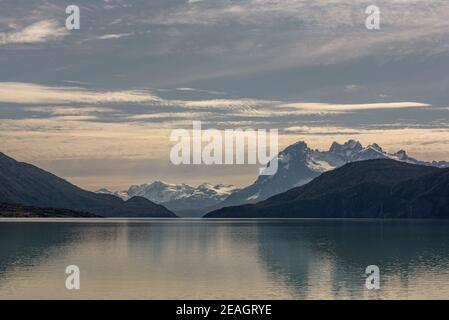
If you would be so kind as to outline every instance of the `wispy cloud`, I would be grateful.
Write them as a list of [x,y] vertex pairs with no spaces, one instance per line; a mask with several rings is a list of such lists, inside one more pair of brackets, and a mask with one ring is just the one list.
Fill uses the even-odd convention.
[[[446,40],[449,34],[449,8],[446,0],[414,0],[400,1],[380,0],[375,3],[381,10],[381,29],[372,33],[365,28],[365,8],[373,3],[366,0],[321,0],[317,1],[301,0],[285,0],[281,1],[263,0],[233,1],[218,0],[197,2],[193,5],[179,5],[156,13],[146,20],[149,25],[163,25],[175,28],[182,26],[178,41],[169,44],[185,45],[185,41],[198,40],[202,45],[198,53],[219,61],[232,61],[226,70],[210,72],[203,77],[215,77],[256,72],[282,68],[341,63],[368,56],[377,56],[403,57],[414,54],[435,54],[449,51]],[[223,30],[228,30],[227,37],[219,36]]]
[[280,108],[284,108],[291,109],[300,110],[308,112],[347,112],[365,110],[376,110],[391,109],[414,108],[423,108],[430,107],[429,104],[414,102],[386,102],[384,103],[377,103],[355,104],[336,104],[314,103],[290,103],[281,105]]
[[44,107],[40,106],[38,107],[29,107],[25,108],[25,111],[40,113],[49,116],[82,116],[95,114],[102,113],[113,113],[118,111],[110,108],[102,107],[82,107],[60,106],[46,106]]
[[121,33],[119,34],[107,34],[99,36],[95,39],[101,40],[105,40],[118,39],[125,37],[127,37],[133,35],[133,33]]
[[211,109],[218,108],[216,109],[236,110],[249,111],[259,107],[262,107],[268,105],[272,105],[277,102],[272,101],[256,99],[205,99],[207,100],[183,101],[178,101],[179,105],[191,109],[191,108],[198,109]]
[[137,90],[111,91],[101,91],[89,90],[77,87],[54,87],[28,83],[8,82],[0,82],[0,102],[24,104],[52,104],[77,103],[107,103],[130,102],[136,103],[161,101],[158,97],[153,95],[149,91]]
[[[245,118],[252,117],[281,117],[305,115],[326,115],[339,114],[367,110],[403,109],[410,108],[429,108],[429,104],[417,102],[393,102],[346,104],[339,104],[286,101],[242,98],[238,99],[213,99],[191,100],[169,99],[160,97],[150,90],[118,90],[114,91],[94,90],[89,90],[79,87],[73,87],[63,86],[59,87],[34,84],[30,83],[0,82],[0,102],[20,104],[100,104],[123,103],[133,103],[144,104],[160,108],[177,108],[176,112],[165,112],[165,117],[172,115],[177,119],[182,113],[186,114],[196,110],[202,112],[209,111],[219,119],[237,117]],[[133,119],[154,119],[153,110],[147,115],[137,116]]]
[[54,20],[44,20],[32,24],[25,27],[21,29],[8,32],[4,32],[0,33],[0,45],[15,44],[26,44],[39,43],[57,39],[67,36],[69,34],[65,27],[63,27]]
[[195,88],[185,87],[178,87],[180,88],[176,88],[176,90],[184,92],[191,92],[204,93],[216,95],[223,95],[226,93],[224,92],[209,90],[204,90]]

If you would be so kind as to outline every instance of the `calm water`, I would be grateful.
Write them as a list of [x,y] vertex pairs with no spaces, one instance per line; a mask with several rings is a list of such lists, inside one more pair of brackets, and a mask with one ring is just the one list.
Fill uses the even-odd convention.
[[[390,298],[449,299],[449,222],[399,222],[299,220],[211,221],[179,219],[175,220],[26,220],[2,219],[0,223],[0,298],[109,299],[317,299],[383,299]],[[373,263],[381,268],[381,290],[373,292],[365,289],[365,267]],[[81,272],[81,291],[70,291],[65,288],[65,268],[69,265],[79,265]]]

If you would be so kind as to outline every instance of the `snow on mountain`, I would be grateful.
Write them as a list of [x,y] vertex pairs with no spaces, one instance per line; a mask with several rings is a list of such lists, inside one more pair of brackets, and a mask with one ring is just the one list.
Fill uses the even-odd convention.
[[130,198],[127,192],[125,191],[121,191],[113,192],[105,188],[103,188],[96,191],[95,192],[95,193],[104,194],[114,195],[126,201],[127,200]]
[[238,190],[235,186],[222,184],[214,185],[207,183],[203,183],[196,187],[185,184],[171,184],[157,181],[150,184],[134,185],[130,187],[127,191],[113,192],[106,189],[100,189],[96,193],[112,194],[120,197],[126,199],[136,196],[140,196],[158,204],[164,204],[164,206],[173,208],[171,210],[192,210],[212,206],[224,200],[232,193]]
[[232,194],[220,205],[220,207],[237,205],[262,201],[272,196],[286,191],[292,188],[306,184],[325,171],[329,171],[342,166],[347,163],[352,162],[375,159],[392,159],[409,163],[440,167],[449,167],[449,162],[428,162],[420,161],[408,156],[404,149],[393,154],[387,153],[378,144],[373,144],[366,147],[362,146],[360,142],[354,140],[350,140],[345,143],[341,144],[334,142],[327,151],[314,150],[309,148],[306,143],[301,141],[287,147],[286,149],[279,153],[277,157],[271,161],[278,161],[278,172],[272,176],[259,176],[257,180],[251,185]]
[[237,189],[235,186],[219,184],[218,185],[214,185],[207,183],[200,184],[199,186],[195,187],[185,184],[170,184],[159,181],[157,181],[150,184],[144,184],[137,186],[131,186],[127,192],[129,196],[141,196],[157,203],[167,203],[173,201],[191,199],[204,200],[211,199],[219,201],[223,200]]
[[150,184],[134,185],[129,188],[127,192],[129,196],[140,196],[151,200],[157,203],[165,203],[170,201],[175,200],[186,198],[193,194],[196,188],[185,184],[169,184],[159,181],[157,181]]

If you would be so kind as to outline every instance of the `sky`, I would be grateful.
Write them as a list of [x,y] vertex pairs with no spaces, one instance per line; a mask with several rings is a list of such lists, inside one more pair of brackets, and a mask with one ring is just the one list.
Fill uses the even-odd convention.
[[[0,151],[20,160],[35,164],[87,189],[94,190],[104,187],[114,190],[127,189],[129,185],[162,180],[166,182],[196,184],[203,182],[248,185],[258,176],[258,166],[174,166],[168,158],[172,144],[169,139],[172,130],[192,127],[192,120],[201,120],[204,128],[230,129],[245,128],[279,130],[280,149],[299,140],[306,141],[311,148],[327,149],[333,141],[360,140],[364,145],[377,143],[391,153],[404,148],[412,156],[425,160],[449,160],[449,6],[446,0],[185,0],[72,0],[68,1],[56,0],[0,0]],[[370,30],[365,27],[366,7],[374,4],[380,8],[380,30]],[[65,9],[69,4],[80,7],[80,30],[67,30]]]

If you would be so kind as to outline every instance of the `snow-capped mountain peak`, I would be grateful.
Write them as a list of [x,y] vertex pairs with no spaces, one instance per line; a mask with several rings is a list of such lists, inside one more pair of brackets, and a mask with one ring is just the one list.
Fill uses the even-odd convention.
[[403,161],[407,159],[408,157],[407,152],[403,150],[399,150],[399,151],[395,153],[395,156],[399,159],[397,160]]
[[368,148],[371,148],[376,150],[380,152],[384,152],[382,148],[376,143],[374,143],[370,145],[369,144]]
[[333,142],[329,150],[329,152],[334,153],[343,153],[341,152],[347,153],[348,151],[352,152],[356,152],[362,150],[363,146],[358,141],[354,140],[351,139],[343,144],[340,144],[336,142]]

